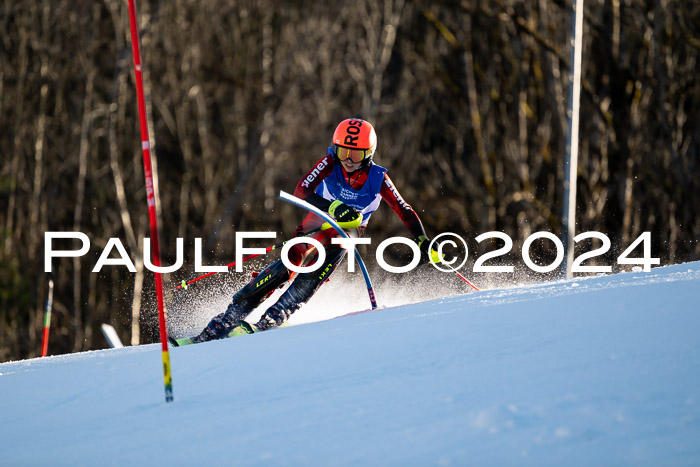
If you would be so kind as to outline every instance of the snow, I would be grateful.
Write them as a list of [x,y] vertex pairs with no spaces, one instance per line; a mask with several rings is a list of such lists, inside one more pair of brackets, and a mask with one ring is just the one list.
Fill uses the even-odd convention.
[[700,261],[637,272],[557,281],[471,293],[294,326],[255,335],[171,349],[175,402],[165,404],[160,346],[151,344],[0,364],[0,465],[182,465],[186,464],[293,465],[700,465]]

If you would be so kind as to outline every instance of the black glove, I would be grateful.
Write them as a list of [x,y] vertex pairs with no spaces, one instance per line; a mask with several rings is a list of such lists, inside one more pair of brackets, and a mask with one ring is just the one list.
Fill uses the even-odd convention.
[[353,229],[359,227],[362,221],[362,214],[353,208],[336,199],[331,204],[328,210],[328,213],[335,218],[339,226],[344,229]]

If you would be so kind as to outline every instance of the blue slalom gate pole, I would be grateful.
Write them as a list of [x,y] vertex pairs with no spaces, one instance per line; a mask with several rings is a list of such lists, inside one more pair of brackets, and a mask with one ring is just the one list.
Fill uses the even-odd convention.
[[[329,214],[324,212],[311,204],[292,195],[283,191],[280,191],[280,199],[289,203],[305,209],[319,216],[327,222],[344,238],[350,238],[348,234],[341,228]],[[377,304],[376,299],[371,281],[365,265],[358,251],[355,251],[355,257],[364,277],[367,287],[372,309],[377,309]]]

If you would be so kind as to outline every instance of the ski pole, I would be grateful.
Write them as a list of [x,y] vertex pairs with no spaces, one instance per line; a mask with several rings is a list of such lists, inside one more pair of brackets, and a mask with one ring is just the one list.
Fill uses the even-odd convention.
[[[281,248],[292,239],[288,239],[266,248],[264,253],[259,253],[250,255],[242,258],[241,263],[248,261],[264,254],[270,251]],[[191,284],[205,278],[217,273],[216,271],[212,271],[205,274],[189,281],[183,280],[174,290],[180,289],[185,290]],[[321,230],[321,228],[317,228],[303,235],[304,236],[309,236]],[[230,269],[232,267],[236,265],[236,261],[226,264],[226,267]]]
[[476,291],[480,291],[480,289],[478,288],[465,277],[460,273],[457,271],[455,271],[455,274],[469,285]]
[[50,324],[51,322],[51,313],[53,297],[53,288],[54,284],[52,279],[49,277],[48,286],[49,286],[47,299],[46,301],[44,315],[44,323],[42,345],[42,351],[41,356],[43,357],[47,356],[48,345]]
[[453,270],[457,276],[458,277],[468,284],[470,286],[476,291],[480,291],[480,289],[478,288],[463,275],[459,272],[457,270]]

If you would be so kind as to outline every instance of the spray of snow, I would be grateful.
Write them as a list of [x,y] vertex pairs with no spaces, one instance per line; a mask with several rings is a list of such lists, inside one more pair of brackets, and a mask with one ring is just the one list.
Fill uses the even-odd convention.
[[[225,311],[234,293],[241,288],[250,280],[252,271],[261,269],[268,263],[260,261],[246,267],[243,273],[216,274],[173,294],[172,302],[168,304],[168,316],[169,332],[176,337],[195,335],[216,315]],[[370,273],[380,309],[416,303],[427,300],[447,297],[468,292],[470,287],[454,275],[438,271],[425,264],[406,274],[393,274],[377,268]],[[366,284],[360,272],[348,273],[345,260],[334,273],[331,279],[322,285],[313,298],[290,318],[289,324],[294,325],[325,320],[356,312],[368,310],[370,306]],[[286,286],[279,289],[247,318],[254,323],[264,312],[286,290]]]
[[[251,279],[251,272],[260,270],[269,264],[270,258],[247,263],[243,273],[216,274],[192,285],[186,290],[174,293],[172,303],[168,304],[169,316],[169,332],[176,337],[196,335],[203,329],[212,317],[225,311],[234,293],[245,285]],[[394,274],[375,266],[370,272],[379,308],[388,308],[418,303],[434,299],[439,299],[472,292],[472,288],[454,274],[439,271],[426,263],[407,273]],[[366,284],[358,267],[354,273],[347,272],[347,264],[344,260],[332,276],[305,305],[290,318],[289,325],[295,325],[325,320],[371,309]],[[548,278],[521,266],[512,273],[468,274],[465,267],[461,272],[469,275],[481,290],[512,288],[541,281]],[[279,289],[248,317],[248,321],[255,322],[273,304],[286,289],[287,285]]]

